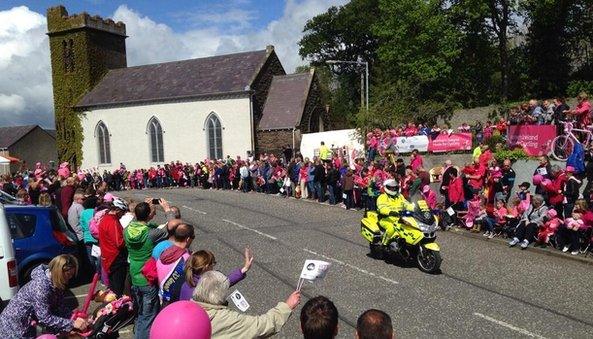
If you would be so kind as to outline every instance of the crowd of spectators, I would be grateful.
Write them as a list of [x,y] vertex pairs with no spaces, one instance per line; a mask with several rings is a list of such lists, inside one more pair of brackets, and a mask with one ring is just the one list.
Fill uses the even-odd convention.
[[[197,303],[209,315],[212,338],[251,338],[268,337],[279,332],[300,303],[301,291],[296,290],[264,314],[253,316],[230,309],[227,302],[231,286],[243,281],[255,258],[248,247],[244,250],[244,264],[227,275],[215,270],[216,260],[213,252],[204,249],[191,252],[190,247],[195,238],[194,226],[183,220],[178,208],[161,199],[157,203],[151,198],[139,202],[122,200],[111,193],[98,192],[92,184],[86,185],[69,176],[56,193],[62,203],[71,200],[70,204],[61,206],[61,210],[66,210],[69,223],[89,251],[80,266],[91,266],[116,298],[132,297],[136,314],[134,329],[134,338],[149,338],[152,324],[162,308],[177,301],[190,300]],[[79,260],[70,255],[60,255],[50,262],[35,269],[31,281],[25,285],[9,303],[0,316],[0,331],[10,338],[34,338],[38,325],[53,334],[73,334],[83,332],[93,323],[91,319],[70,317],[71,311],[61,301],[67,290],[67,284],[78,272]],[[338,334],[338,309],[327,297],[319,296],[307,301],[301,311],[301,327],[304,338],[335,338]],[[391,318],[383,311],[371,309],[363,313],[358,321],[355,335],[359,338],[394,338]],[[167,220],[163,225],[154,224],[154,219],[160,209]],[[100,250],[98,255],[91,250],[97,245]],[[71,199],[64,200],[66,195],[72,195]]]

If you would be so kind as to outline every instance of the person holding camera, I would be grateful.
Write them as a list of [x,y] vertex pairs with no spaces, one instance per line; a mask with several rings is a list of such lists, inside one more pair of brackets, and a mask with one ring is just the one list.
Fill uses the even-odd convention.
[[[172,231],[167,228],[160,229],[157,225],[149,222],[154,218],[156,212],[156,208],[151,198],[144,202],[138,203],[134,209],[136,220],[131,222],[126,228],[124,232],[124,238],[129,257],[130,267],[130,274],[132,282],[132,293],[138,315],[135,325],[135,338],[148,338],[149,330],[153,321],[160,309],[159,291],[158,286],[150,284],[142,272],[143,267],[151,257],[153,249],[158,242],[168,239],[169,231]],[[167,226],[171,227],[172,223]]]

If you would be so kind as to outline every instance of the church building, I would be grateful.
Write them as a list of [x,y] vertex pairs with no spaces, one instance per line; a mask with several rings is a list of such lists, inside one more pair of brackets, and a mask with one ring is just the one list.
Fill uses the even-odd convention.
[[125,24],[84,13],[70,16],[63,6],[49,8],[47,14],[51,56],[58,154],[61,161],[69,161],[83,168],[114,169],[122,162],[129,168],[146,168],[173,161],[194,163],[206,159],[246,156],[248,152],[279,152],[282,147],[289,146],[298,149],[301,134],[322,131],[329,127],[328,116],[320,95],[318,82],[314,69],[305,73],[287,75],[273,47],[269,46],[262,50],[132,67],[127,67],[125,39],[126,35]]

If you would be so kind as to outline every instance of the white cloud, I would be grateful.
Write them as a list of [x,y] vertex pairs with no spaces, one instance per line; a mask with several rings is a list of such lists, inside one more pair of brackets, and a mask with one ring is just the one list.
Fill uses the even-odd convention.
[[9,95],[1,94],[0,92],[0,111],[9,112],[14,112],[18,113],[22,111],[25,107],[25,100],[22,96],[14,94]]
[[49,127],[53,126],[53,109],[51,83],[51,75],[48,40],[45,34],[46,30],[46,21],[44,16],[21,6],[0,12],[0,125],[39,124]]
[[[112,16],[115,21],[125,21],[129,38],[126,40],[128,64],[131,66],[244,51],[264,49],[267,44],[275,45],[278,54],[287,72],[292,72],[296,66],[304,64],[298,54],[298,42],[302,36],[302,30],[306,21],[314,16],[327,10],[330,6],[343,4],[347,0],[287,0],[283,14],[280,18],[269,23],[261,30],[245,29],[254,18],[256,14],[245,10],[222,8],[220,12],[213,11],[199,14],[199,19],[206,23],[201,28],[191,27],[185,32],[176,32],[165,24],[159,23],[124,5],[120,6]],[[0,12],[0,95],[0,125],[40,124],[46,127],[53,127],[53,110],[49,48],[46,32],[46,20],[44,16],[22,6]],[[243,0],[237,0],[233,3],[239,6]]]

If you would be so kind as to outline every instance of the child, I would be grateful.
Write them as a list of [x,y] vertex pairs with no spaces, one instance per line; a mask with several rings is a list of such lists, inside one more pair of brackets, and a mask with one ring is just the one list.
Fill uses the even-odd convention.
[[474,223],[480,215],[481,211],[481,199],[479,194],[474,194],[472,200],[468,201],[468,205],[467,214],[463,218],[466,224],[466,227],[469,229],[475,230]]
[[507,208],[505,204],[503,199],[497,199],[495,207],[493,211],[494,219],[495,223],[494,228],[495,231],[493,231],[489,234],[489,238],[493,238],[497,234],[501,234],[505,227],[507,222],[506,218],[509,213]]
[[520,215],[525,212],[528,208],[530,204],[531,200],[531,194],[529,190],[530,184],[531,183],[525,182],[524,182],[519,185],[519,190],[517,193],[517,197],[518,197],[520,201],[518,207],[517,205],[517,209]]
[[507,207],[507,213],[505,217],[505,226],[502,232],[503,235],[508,238],[512,237],[514,234],[514,230],[518,224],[520,216],[522,216],[525,211],[524,206],[521,205],[523,201],[521,200],[519,196],[514,196],[510,201]]
[[430,209],[432,210],[436,209],[437,202],[437,198],[436,193],[432,190],[431,189],[429,185],[425,185],[422,189],[422,195]]
[[546,247],[549,243],[551,235],[552,236],[555,234],[562,222],[558,216],[556,210],[550,209],[547,213],[546,217],[546,221],[539,229],[535,246]]

